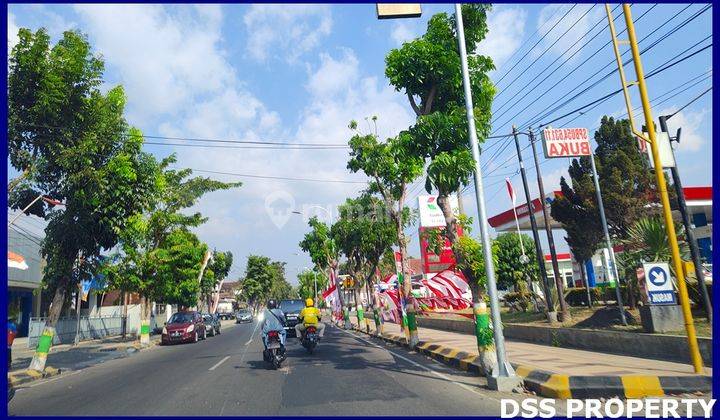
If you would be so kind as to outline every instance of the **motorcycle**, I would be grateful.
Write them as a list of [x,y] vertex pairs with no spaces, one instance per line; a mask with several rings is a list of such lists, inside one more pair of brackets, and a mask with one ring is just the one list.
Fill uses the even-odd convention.
[[315,326],[307,326],[304,336],[301,342],[303,347],[305,347],[308,353],[312,354],[318,342],[317,330]]
[[285,358],[284,349],[280,341],[279,331],[269,331],[267,338],[267,348],[264,353],[264,357],[265,361],[271,363],[274,369],[278,369]]

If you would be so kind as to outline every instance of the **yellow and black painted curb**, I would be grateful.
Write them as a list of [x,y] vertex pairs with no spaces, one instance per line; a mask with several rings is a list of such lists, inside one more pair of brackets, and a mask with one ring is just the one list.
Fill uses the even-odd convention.
[[41,379],[47,378],[59,375],[62,370],[47,366],[43,372],[38,371],[29,369],[18,371],[8,373],[8,380],[11,386],[15,387],[21,385]]
[[[654,397],[687,393],[712,393],[712,377],[703,375],[681,376],[632,375],[606,376],[577,376],[553,373],[532,367],[513,363],[512,365],[518,376],[522,377],[525,388],[545,397],[564,399],[573,398],[583,399],[592,398],[610,398],[614,397],[635,398]],[[479,356],[455,349],[420,340],[415,350],[434,359],[463,371],[470,372],[483,376],[487,374],[479,363]],[[408,347],[405,338],[401,335],[385,333],[381,335],[374,334],[370,335],[400,346]],[[358,332],[367,333],[363,330],[355,328]]]

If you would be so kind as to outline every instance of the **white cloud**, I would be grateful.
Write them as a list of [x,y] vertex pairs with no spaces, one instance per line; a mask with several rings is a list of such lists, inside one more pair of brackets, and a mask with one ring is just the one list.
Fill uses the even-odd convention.
[[359,63],[352,51],[345,49],[341,58],[335,59],[325,52],[319,55],[320,63],[319,68],[314,73],[310,75],[307,87],[313,95],[323,97],[330,97],[335,94],[345,92],[351,88],[351,83],[356,83],[358,79],[359,73],[358,67]]
[[477,53],[491,57],[498,70],[512,55],[520,45],[524,37],[527,18],[527,11],[518,7],[498,7],[489,13],[488,18],[488,26],[489,30],[486,39],[480,42]]
[[[704,138],[699,132],[701,124],[704,122],[705,118],[710,113],[707,109],[703,109],[695,112],[684,110],[674,115],[668,122],[668,129],[670,130],[671,136],[675,136],[677,128],[682,128],[680,143],[673,143],[677,152],[696,152],[700,150],[706,142]],[[671,114],[677,110],[678,106],[673,106],[660,111],[657,115],[667,115]]]
[[333,22],[329,5],[276,5],[252,5],[243,18],[247,32],[247,47],[250,57],[258,61],[265,61],[269,58],[280,58],[293,64],[302,55],[315,49],[323,38],[330,34]]
[[138,123],[149,123],[157,116],[178,115],[200,96],[223,91],[234,84],[235,74],[219,46],[220,40],[221,9],[217,6],[205,5],[201,8],[182,8],[180,13],[173,15],[162,5],[76,5],[75,9],[83,19],[97,50],[103,54],[108,64],[116,69],[126,90],[129,100],[128,113],[131,121]]
[[413,25],[407,22],[401,21],[395,21],[393,27],[391,34],[391,36],[394,42],[399,46],[406,42],[411,40],[420,36],[420,33],[418,25]]
[[[537,23],[537,27],[541,34],[545,34],[549,29],[553,28],[539,45],[530,52],[537,57],[549,47],[549,53],[558,56],[568,57],[580,49],[585,41],[587,31],[599,20],[603,19],[604,13],[600,5],[577,5],[563,18],[569,5],[563,4],[552,4],[544,7],[540,12]],[[582,54],[577,54],[571,60],[578,59]],[[553,27],[562,17],[563,19],[561,23]],[[588,14],[588,8],[592,8]]]
[[8,51],[9,53],[16,44],[19,40],[18,35],[19,28],[15,22],[15,17],[12,13],[8,13],[7,29],[8,41]]

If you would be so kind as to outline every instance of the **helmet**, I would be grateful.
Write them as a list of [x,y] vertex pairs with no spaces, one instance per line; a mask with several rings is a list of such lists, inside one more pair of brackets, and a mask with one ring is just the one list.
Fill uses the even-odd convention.
[[277,307],[277,303],[276,300],[272,299],[269,299],[267,303],[267,308],[270,309],[274,309]]
[[305,301],[306,306],[310,307],[314,306],[314,302],[312,298],[307,298]]

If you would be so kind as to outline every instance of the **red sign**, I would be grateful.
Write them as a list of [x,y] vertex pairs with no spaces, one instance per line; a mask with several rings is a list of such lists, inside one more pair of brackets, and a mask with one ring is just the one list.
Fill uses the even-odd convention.
[[[433,228],[419,227],[420,239],[421,257],[424,273],[438,273],[455,267],[455,261],[450,242],[446,238],[442,249],[440,255],[438,255],[427,249],[429,244],[429,243],[423,232],[432,230],[436,231],[443,228]],[[457,226],[458,235],[462,235],[462,230],[460,226]]]
[[562,128],[558,129],[546,128],[542,133],[544,150],[546,158],[589,156],[591,153],[588,131],[586,128]]

